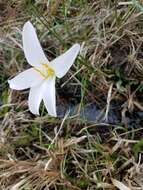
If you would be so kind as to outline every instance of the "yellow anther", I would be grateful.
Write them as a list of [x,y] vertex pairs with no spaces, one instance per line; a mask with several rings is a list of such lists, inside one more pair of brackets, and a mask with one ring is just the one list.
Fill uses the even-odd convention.
[[41,68],[34,67],[35,70],[39,73],[40,73],[41,76],[45,78],[49,78],[47,77],[54,75],[54,73],[55,73],[53,69],[51,68],[46,64],[40,64],[44,67],[40,69]]
[[42,64],[43,68],[44,66],[49,77],[50,76],[54,75],[54,70],[51,68],[46,64]]

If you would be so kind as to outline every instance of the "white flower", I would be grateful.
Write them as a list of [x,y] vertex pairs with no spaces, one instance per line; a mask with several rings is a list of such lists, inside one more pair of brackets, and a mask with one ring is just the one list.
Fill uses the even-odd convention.
[[34,114],[39,114],[39,109],[41,101],[42,101],[42,99],[49,114],[49,115],[57,117],[56,110],[56,104],[55,85],[55,81],[56,77],[60,78],[64,76],[68,71],[74,62],[78,54],[80,49],[80,45],[78,44],[73,45],[70,49],[55,59],[53,61],[49,62],[44,53],[38,39],[34,28],[32,24],[28,21],[29,22],[26,22],[23,28],[22,35],[23,44],[23,48],[25,55],[26,58],[28,62],[28,63],[33,67],[29,69],[22,72],[12,79],[7,81],[9,82],[10,88],[17,90],[21,90],[25,89],[30,88],[29,98],[28,99],[28,103],[30,111]]

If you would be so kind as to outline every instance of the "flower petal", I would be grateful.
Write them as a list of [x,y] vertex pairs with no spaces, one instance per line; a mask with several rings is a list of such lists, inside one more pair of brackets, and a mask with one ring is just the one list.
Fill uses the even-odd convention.
[[32,68],[29,69],[24,71],[19,74],[15,77],[13,79],[9,80],[8,81],[9,84],[11,89],[20,90],[26,89],[31,87],[34,86],[35,86],[43,81],[44,79],[41,75]]
[[39,110],[40,104],[42,100],[43,99],[45,106],[49,114],[50,115],[55,117],[57,116],[56,111],[56,103],[55,86],[55,75],[54,77],[50,77],[41,84],[31,88],[30,90],[28,103],[30,111],[34,114],[39,114]]
[[50,63],[50,65],[55,71],[56,76],[60,78],[64,76],[68,71],[74,62],[78,54],[80,49],[80,45],[78,44],[73,45],[68,51],[67,51],[58,57]]
[[29,109],[33,114],[38,115],[39,115],[39,110],[40,104],[42,100],[42,94],[43,90],[42,92],[44,86],[42,85],[44,84],[41,84],[36,86],[31,88],[30,91],[28,101]]
[[30,65],[38,67],[36,66],[38,66],[42,63],[47,63],[48,61],[43,51],[39,41],[37,37],[36,31],[35,30],[32,24],[28,21],[29,22],[26,22],[23,28],[22,37],[23,43],[23,47],[25,55],[25,56],[27,60]]
[[43,92],[43,98],[44,104],[49,114],[50,115],[55,117],[57,116],[56,109],[56,101],[55,86],[55,76],[51,76],[53,77],[50,77],[46,80],[45,85],[45,90]]

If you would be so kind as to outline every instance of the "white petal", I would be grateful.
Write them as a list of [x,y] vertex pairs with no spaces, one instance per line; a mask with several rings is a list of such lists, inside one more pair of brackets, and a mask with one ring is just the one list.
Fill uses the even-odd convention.
[[47,63],[48,61],[43,51],[39,41],[37,37],[36,31],[35,30],[32,24],[28,21],[29,22],[26,22],[23,28],[22,37],[23,43],[23,47],[25,55],[26,58],[29,64],[33,66],[38,66],[42,63]]
[[78,44],[73,45],[68,51],[67,51],[58,57],[50,63],[50,65],[55,71],[56,76],[60,78],[64,76],[68,71],[74,62],[78,54],[80,49],[80,45]]
[[55,86],[55,76],[51,76],[53,77],[49,77],[46,81],[45,84],[45,88],[43,92],[43,98],[44,104],[49,114],[50,115],[55,117],[57,116],[56,111],[56,101]]
[[9,80],[8,81],[9,84],[11,89],[20,90],[26,89],[31,87],[34,86],[35,86],[43,81],[44,79],[41,75],[32,68],[29,69],[24,71],[19,74],[15,77],[13,79]]
[[34,114],[40,115],[39,114],[39,110],[40,104],[42,100],[42,94],[44,85],[43,83],[41,84],[31,88],[30,91],[28,100],[29,110]]

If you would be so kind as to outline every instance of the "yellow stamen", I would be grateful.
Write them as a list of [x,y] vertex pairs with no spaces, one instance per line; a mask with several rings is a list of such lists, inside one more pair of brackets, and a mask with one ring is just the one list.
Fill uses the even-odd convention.
[[54,70],[51,68],[46,64],[42,64],[43,68],[44,66],[47,72],[48,76],[50,76],[54,75]]
[[51,68],[46,64],[41,64],[43,67],[43,69],[40,69],[36,67],[33,68],[39,73],[40,73],[41,76],[45,78],[49,78],[47,77],[55,75],[54,74],[54,70]]
[[47,78],[45,74],[39,69],[35,67],[34,68],[39,74],[40,72],[40,76],[41,75],[45,78]]

